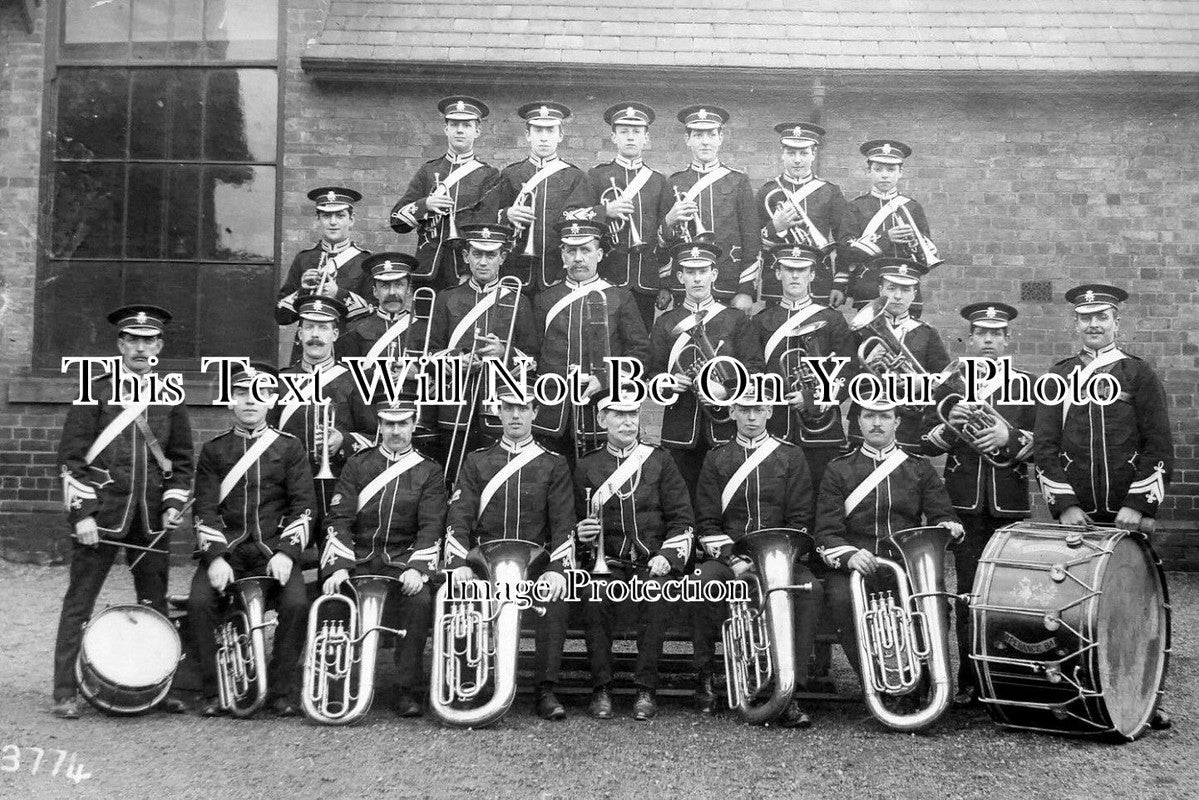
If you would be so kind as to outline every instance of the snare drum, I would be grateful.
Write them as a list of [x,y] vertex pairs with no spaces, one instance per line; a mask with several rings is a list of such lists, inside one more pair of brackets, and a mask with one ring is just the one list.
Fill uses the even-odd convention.
[[1005,726],[1058,733],[1099,734],[1131,741],[1145,731],[1162,694],[1170,650],[1170,610],[1162,567],[1143,534],[1110,528],[1094,528],[1023,522],[997,530],[982,554],[973,589],[973,659],[981,697],[994,721]]
[[149,710],[166,696],[182,653],[180,638],[172,623],[152,608],[138,605],[120,605],[107,608],[93,616],[86,626],[76,664],[76,678],[83,697],[101,711],[120,715],[137,714]]

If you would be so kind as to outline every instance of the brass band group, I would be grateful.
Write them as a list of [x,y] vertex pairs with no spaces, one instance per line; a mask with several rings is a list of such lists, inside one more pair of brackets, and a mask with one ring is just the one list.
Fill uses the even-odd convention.
[[[1064,379],[1110,375],[1102,402],[1008,400],[994,379],[972,392],[946,339],[1023,377],[1006,352],[1019,325],[1017,308],[990,295],[964,307],[953,338],[921,320],[921,279],[940,263],[921,204],[898,192],[910,146],[890,138],[862,144],[870,191],[851,200],[811,171],[826,131],[808,122],[779,123],[782,172],[759,188],[719,159],[728,111],[708,104],[677,112],[692,163],[668,177],[641,162],[656,113],[642,102],[619,102],[604,113],[617,158],[584,171],[557,156],[570,108],[552,101],[521,106],[530,156],[497,171],[473,152],[489,109],[480,99],[456,95],[440,102],[448,153],[422,165],[391,212],[392,229],[418,233],[415,252],[367,252],[350,239],[360,193],[337,185],[312,190],[321,242],[296,255],[280,292],[275,321],[298,328],[291,365],[244,364],[231,378],[230,427],[194,452],[186,406],[128,402],[111,382],[97,381],[98,405],[71,407],[59,451],[67,513],[76,540],[55,652],[54,713],[78,717],[77,693],[113,712],[187,708],[160,680],[132,705],[95,673],[84,629],[117,550],[125,550],[139,600],[166,615],[167,543],[190,508],[200,561],[187,597],[189,643],[203,682],[202,714],[248,716],[264,707],[334,725],[360,719],[371,705],[379,639],[395,637],[396,713],[465,726],[487,725],[507,713],[515,692],[520,625],[533,629],[535,713],[548,720],[567,715],[556,694],[570,616],[582,621],[592,671],[591,716],[613,717],[613,638],[626,611],[636,620],[635,720],[656,716],[660,658],[668,628],[690,628],[698,712],[715,711],[716,642],[722,643],[727,700],[746,720],[800,728],[812,722],[797,700],[807,686],[818,628],[834,631],[878,720],[901,731],[927,727],[950,708],[984,704],[998,722],[1019,727],[1132,737],[1170,722],[1159,706],[1170,644],[1163,572],[1147,540],[1171,475],[1173,448],[1163,385],[1148,364],[1117,346],[1123,289],[1094,282],[1068,290],[1079,350],[1050,370]],[[169,311],[133,304],[110,314],[128,381],[151,372],[169,332]],[[927,377],[936,392],[927,404],[885,394],[826,402],[814,360],[842,358],[836,390],[860,374]],[[486,366],[523,364],[579,382],[582,398],[538,399],[507,383],[489,392]],[[610,389],[614,356],[634,360],[644,377],[670,375],[670,401],[647,404]],[[423,390],[433,365],[462,378],[456,396],[431,403]],[[718,394],[736,383],[732,361],[750,375],[777,375],[778,393],[753,384],[726,404]],[[307,404],[277,403],[279,386],[318,378],[322,396]],[[1057,524],[1030,522],[1033,479]],[[319,572],[312,603],[301,572],[308,554]],[[953,554],[959,597],[945,589],[946,553]],[[1097,598],[1137,592],[1121,610]],[[949,629],[955,629],[959,670],[951,675]],[[269,663],[266,608],[277,610]],[[423,669],[432,632],[432,669]]]

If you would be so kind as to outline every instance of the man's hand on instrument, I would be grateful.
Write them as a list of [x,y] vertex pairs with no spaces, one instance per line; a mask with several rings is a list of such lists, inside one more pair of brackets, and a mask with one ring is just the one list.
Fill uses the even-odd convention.
[[665,575],[669,573],[671,569],[670,563],[663,555],[654,555],[648,563],[650,575],[656,577]]
[[316,268],[310,268],[303,273],[301,277],[301,287],[310,292],[314,291],[320,282],[320,270]]
[[665,311],[673,305],[673,294],[667,289],[660,289],[655,302],[655,307],[659,310]]
[[847,568],[867,577],[873,576],[877,570],[878,566],[878,561],[874,554],[865,549],[859,549],[854,555],[850,557],[847,563]]
[[537,583],[548,588],[539,590],[535,596],[542,597],[548,593],[549,602],[553,602],[565,599],[568,587],[566,577],[559,572],[544,572],[538,579]]
[[960,401],[954,404],[949,414],[949,421],[954,425],[959,427],[963,426],[969,421],[970,417],[969,404],[963,401]]
[[585,377],[586,380],[583,391],[583,399],[585,400],[597,393],[603,388],[600,380],[598,376],[593,374],[582,373],[581,377]]
[[526,227],[535,220],[535,212],[528,206],[521,204],[511,206],[506,209],[506,213],[510,222],[517,226]]
[[690,200],[680,199],[675,202],[664,218],[664,224],[669,227],[677,224],[681,221],[690,221],[697,215],[699,210],[698,206],[695,202]]
[[976,440],[976,445],[984,451],[989,451],[1000,448],[1006,445],[1010,438],[1009,430],[1007,426],[1001,422],[997,422],[994,426],[989,427],[983,430]]
[[891,242],[895,244],[913,244],[916,240],[915,230],[909,224],[902,224],[891,228],[887,231],[887,235]]
[[783,202],[778,205],[772,214],[771,220],[775,230],[779,234],[783,234],[796,224],[800,218],[797,210],[793,204],[789,202]]
[[282,585],[286,585],[289,579],[293,569],[294,563],[291,557],[285,553],[280,552],[276,552],[267,563],[267,576],[275,579]]
[[635,207],[632,200],[624,200],[616,199],[605,203],[605,207],[606,215],[610,218],[628,219],[635,211]]
[[742,311],[748,314],[752,307],[754,302],[752,297],[748,294],[744,293],[738,293],[733,296],[730,302],[731,307]]
[[589,543],[595,541],[602,530],[602,525],[596,518],[588,517],[579,521],[576,526],[576,536],[580,542]]
[[347,569],[342,568],[333,572],[324,582],[322,588],[323,595],[332,595],[339,591],[341,585],[349,579],[349,573]]
[[1116,526],[1122,529],[1130,531],[1140,531],[1143,518],[1142,512],[1127,506],[1122,506],[1116,517],[1115,522]]
[[953,520],[947,520],[937,524],[949,531],[955,543],[963,541],[965,537],[965,531],[963,526],[960,522]]
[[163,529],[168,532],[176,530],[182,522],[182,515],[178,509],[171,508],[163,512],[162,517],[162,521]]
[[446,192],[436,190],[426,197],[426,206],[433,212],[439,215],[448,214],[454,207],[454,201]]
[[795,390],[788,393],[783,397],[793,411],[798,412],[803,411],[806,406],[806,402],[802,391]]
[[751,570],[754,564],[748,559],[736,557],[731,562],[730,567],[735,578],[739,578]]
[[224,557],[218,557],[210,563],[207,569],[207,574],[210,584],[215,591],[219,592],[223,592],[234,579],[234,573],[232,567]]
[[[335,427],[331,427],[327,433],[328,441],[328,447],[331,454],[339,451],[344,443],[344,438],[342,433]],[[326,433],[322,428],[318,427],[314,435],[314,439],[315,445],[318,451],[322,448]]]
[[834,288],[830,290],[829,301],[829,306],[834,309],[838,308],[845,302],[846,296],[842,290]]
[[420,592],[424,583],[424,575],[418,570],[413,568],[409,568],[402,573],[399,577],[401,593],[405,596],[414,596]]
[[1063,525],[1086,526],[1090,524],[1090,520],[1078,505],[1074,505],[1065,509],[1060,512],[1058,522]]
[[75,529],[74,536],[79,543],[84,546],[93,547],[98,546],[99,538],[98,527],[94,517],[89,516],[76,522],[74,526]]
[[475,579],[476,575],[472,567],[468,566],[460,566],[450,571],[450,579],[456,582],[465,582]]
[[681,393],[690,390],[695,382],[692,376],[682,372],[676,372],[671,375],[673,383],[676,393]]
[[488,333],[480,337],[476,337],[475,346],[475,352],[477,356],[488,358],[499,359],[503,357],[505,348],[504,343],[496,333]]

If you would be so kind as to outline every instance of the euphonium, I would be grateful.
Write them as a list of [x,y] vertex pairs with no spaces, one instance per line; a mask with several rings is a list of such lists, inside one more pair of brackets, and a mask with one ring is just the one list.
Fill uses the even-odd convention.
[[[788,392],[798,392],[803,396],[804,406],[799,416],[805,429],[813,433],[819,433],[828,429],[837,422],[837,404],[822,408],[816,401],[821,394],[821,383],[813,368],[803,359],[823,357],[817,344],[807,338],[827,325],[826,321],[819,320],[802,325],[793,337],[801,343],[783,351],[780,356],[780,367],[787,381]],[[835,394],[843,380],[838,378],[833,388]]]
[[[483,727],[496,722],[506,714],[515,697],[517,659],[520,635],[520,609],[517,603],[518,588],[525,579],[532,561],[545,551],[539,545],[523,540],[499,539],[479,544],[479,550],[488,565],[489,581],[473,580],[460,587],[461,598],[450,599],[452,578],[448,578],[436,594],[434,609],[434,642],[430,688],[430,712],[445,724],[460,727]],[[481,696],[489,684],[491,688],[490,696],[479,705],[464,707]],[[535,612],[544,614],[544,609],[534,608]]]
[[[376,575],[364,575],[348,579],[357,601],[344,594],[321,595],[311,606],[308,618],[307,646],[303,668],[302,707],[307,717],[320,724],[337,725],[350,724],[360,719],[369,711],[374,695],[374,677],[379,636],[382,631],[404,637],[406,632],[381,625],[383,610],[389,589],[398,583],[394,578]],[[345,608],[345,618],[329,611],[339,605]]]
[[234,581],[227,590],[233,606],[224,621],[214,630],[217,642],[216,669],[220,706],[237,717],[250,717],[264,705],[268,697],[267,674],[267,662],[263,629],[276,623],[264,623],[266,589],[274,579],[264,577],[251,577]]
[[331,470],[331,456],[329,442],[329,434],[334,426],[335,411],[330,403],[326,403],[319,406],[320,410],[320,422],[322,437],[320,448],[319,468],[314,480],[331,480],[336,477]]
[[[793,585],[796,530],[773,528],[751,532],[735,544],[734,552],[750,557],[755,565],[757,574],[747,573],[741,579],[755,582],[759,601],[756,608],[744,601],[730,600],[730,616],[722,626],[728,702],[746,721],[755,724],[765,723],[778,716],[790,703],[797,686],[794,632],[794,615],[791,592],[811,590],[812,584]],[[759,696],[768,685],[773,691],[764,701],[759,702]]]
[[[877,558],[879,565],[893,572],[898,586],[899,600],[890,591],[866,596],[864,577],[855,571],[851,573],[851,589],[859,658],[865,697],[869,710],[884,725],[899,731],[918,731],[931,725],[948,710],[951,695],[947,599],[944,581],[944,562],[950,534],[946,527],[934,526],[906,529],[891,535],[892,544],[902,555],[907,572],[891,559]],[[930,685],[922,709],[908,715],[886,709],[882,701],[882,695],[896,696],[909,694],[918,688],[926,672]]]
[[[639,231],[634,216],[626,218],[621,217],[609,218],[609,235],[614,246],[618,243],[619,236],[626,226],[629,228],[629,238],[628,251],[635,251],[645,246]],[[615,177],[610,177],[611,186],[604,189],[600,199],[601,203],[613,202],[622,198],[622,191],[616,184]]]
[[[856,313],[849,325],[852,331],[868,330],[871,334],[860,343],[858,350],[858,357],[862,364],[875,374],[881,377],[884,373],[911,374],[925,374],[927,371],[901,340],[895,334],[885,320],[886,298],[879,297],[869,303]],[[872,365],[867,358],[877,347],[882,347],[887,356],[880,365]]]
[[789,204],[795,209],[799,217],[798,223],[787,230],[786,237],[792,243],[809,246],[825,254],[836,248],[836,242],[831,240],[821,232],[806,212],[802,202],[795,202],[793,194],[781,185],[766,194],[763,203],[767,215],[772,217],[775,211],[781,206]]
[[1006,458],[1001,457],[999,449],[984,450],[977,442],[982,432],[1000,423],[1007,428],[1010,442],[1015,443],[1020,435],[1015,427],[992,407],[986,403],[968,403],[968,420],[961,426],[950,422],[950,414],[957,404],[964,401],[964,394],[954,393],[941,398],[936,405],[936,413],[946,427],[954,431],[965,444],[974,450],[985,460],[996,468],[1010,468],[1020,461],[1014,456]]

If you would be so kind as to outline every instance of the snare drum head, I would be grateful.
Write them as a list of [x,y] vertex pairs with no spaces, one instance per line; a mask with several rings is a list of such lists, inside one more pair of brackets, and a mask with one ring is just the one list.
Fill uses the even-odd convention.
[[86,628],[81,647],[82,655],[98,674],[111,683],[126,687],[148,687],[160,684],[172,675],[180,661],[181,645],[177,632],[168,620],[152,609],[134,605],[122,605],[108,608],[94,616]]
[[1103,688],[1106,707],[1115,731],[1130,737],[1140,732],[1154,709],[1164,676],[1169,642],[1169,622],[1162,577],[1152,554],[1139,538],[1125,535],[1115,546],[1104,572],[1097,624],[1099,685]]

